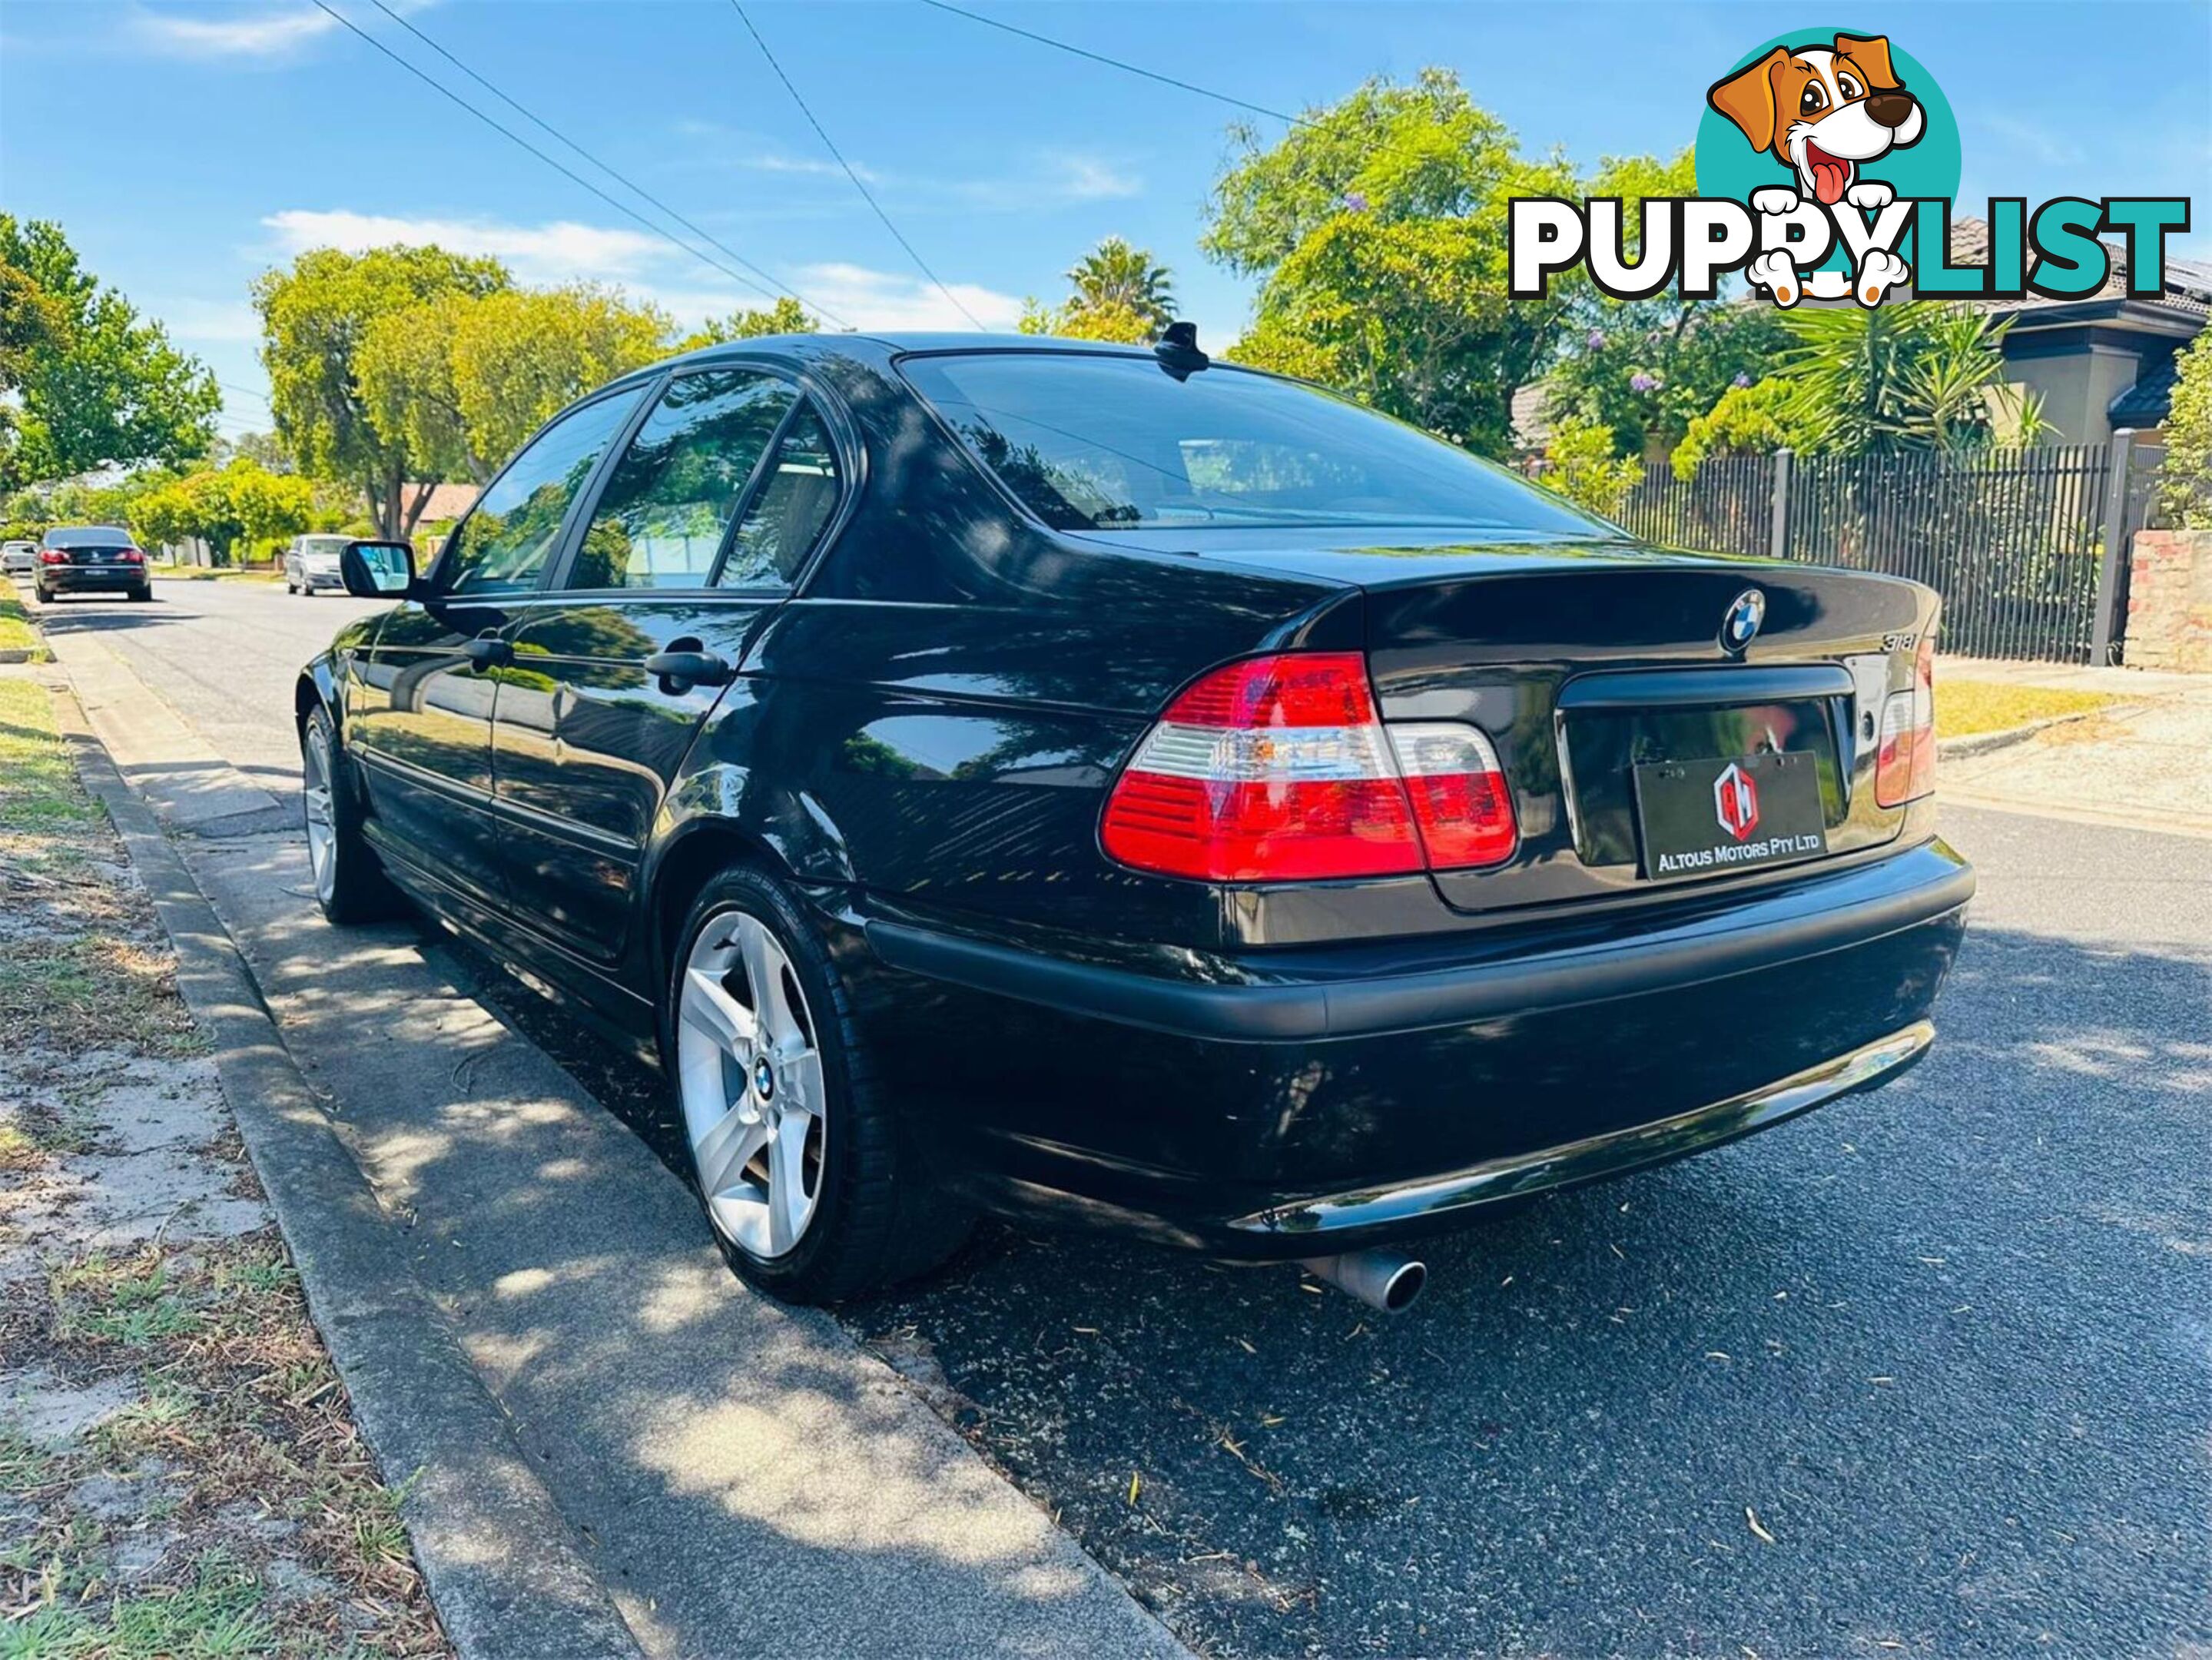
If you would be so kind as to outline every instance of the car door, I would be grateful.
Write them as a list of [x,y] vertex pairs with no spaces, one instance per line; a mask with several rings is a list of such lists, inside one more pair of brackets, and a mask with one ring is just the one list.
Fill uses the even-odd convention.
[[[718,365],[676,375],[612,466],[555,587],[515,635],[515,661],[504,673],[493,745],[498,803],[509,821],[508,877],[516,911],[561,944],[602,964],[620,958],[629,941],[643,858],[666,790],[701,725],[742,664],[750,640],[831,520],[843,471],[818,408],[791,380],[760,366]],[[670,674],[663,654],[701,654],[704,675]]]
[[511,461],[447,539],[418,599],[406,602],[389,614],[358,663],[349,723],[349,745],[362,765],[377,842],[421,873],[489,904],[501,902],[505,891],[493,805],[491,733],[500,666],[512,655],[512,629],[549,573],[566,526],[602,456],[636,408],[642,389],[634,386],[571,410],[544,429]]

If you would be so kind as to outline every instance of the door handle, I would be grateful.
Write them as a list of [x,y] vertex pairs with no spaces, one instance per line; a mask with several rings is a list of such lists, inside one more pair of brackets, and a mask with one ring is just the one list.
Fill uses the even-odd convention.
[[679,694],[698,685],[725,685],[734,677],[730,662],[717,654],[702,649],[670,649],[653,654],[645,659],[642,666],[647,673],[659,678],[665,693]]
[[463,649],[475,668],[482,669],[510,665],[514,660],[514,654],[512,643],[491,632],[465,642]]

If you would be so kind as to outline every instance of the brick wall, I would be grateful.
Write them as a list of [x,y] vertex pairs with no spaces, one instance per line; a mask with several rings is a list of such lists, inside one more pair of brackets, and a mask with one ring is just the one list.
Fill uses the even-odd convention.
[[2132,540],[2124,662],[2133,667],[2212,672],[2212,531],[2146,531],[2137,532]]

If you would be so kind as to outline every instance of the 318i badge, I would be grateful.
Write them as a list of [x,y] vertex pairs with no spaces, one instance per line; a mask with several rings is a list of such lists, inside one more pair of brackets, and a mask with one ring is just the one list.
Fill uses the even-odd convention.
[[1635,769],[1637,808],[1646,878],[1667,879],[1820,857],[1827,849],[1815,757],[1807,753],[1768,752],[1735,758],[1643,764]]

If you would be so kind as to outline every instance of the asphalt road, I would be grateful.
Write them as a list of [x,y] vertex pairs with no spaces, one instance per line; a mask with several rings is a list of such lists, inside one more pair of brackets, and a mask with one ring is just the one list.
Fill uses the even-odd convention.
[[[1430,1252],[1430,1292],[1413,1315],[1386,1322],[1286,1271],[1225,1270],[1111,1242],[988,1229],[950,1270],[843,1317],[923,1386],[942,1412],[1198,1648],[1218,1653],[2129,1654],[2193,1651],[2212,1643],[2207,1429],[2212,1413],[2212,841],[1959,810],[1946,832],[1983,870],[1971,939],[1937,1015],[1943,1035],[1929,1061],[1892,1088],[1668,1170],[1559,1198]],[[289,674],[343,615],[341,604],[234,586],[163,584],[160,605],[65,608],[63,626],[93,628],[238,764],[270,778],[289,764]],[[481,987],[625,1119],[664,1146],[657,1084],[486,968]]]

